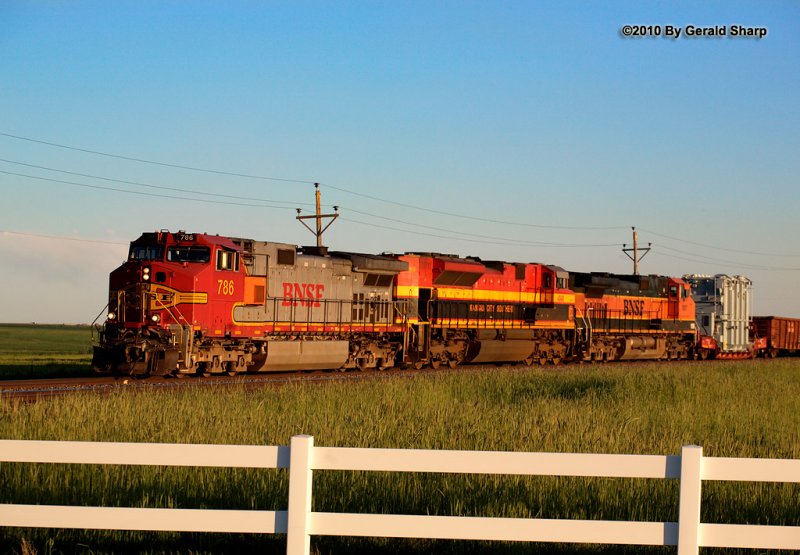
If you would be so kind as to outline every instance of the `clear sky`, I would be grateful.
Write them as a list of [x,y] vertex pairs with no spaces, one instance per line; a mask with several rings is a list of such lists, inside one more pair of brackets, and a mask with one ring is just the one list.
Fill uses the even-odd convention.
[[[312,210],[314,182],[320,182],[326,211],[338,204],[341,216],[325,235],[325,243],[336,249],[369,252],[433,251],[513,261],[540,261],[579,271],[632,272],[632,263],[620,250],[636,225],[641,245],[653,248],[641,262],[641,273],[745,274],[754,280],[754,313],[800,317],[800,192],[800,2],[434,1],[28,2],[7,0],[0,9],[0,322],[91,322],[106,305],[108,273],[126,257],[127,243],[145,231],[169,228],[311,245],[315,238],[295,220],[295,207]],[[690,27],[724,27],[726,36],[686,37]],[[662,36],[626,38],[624,25],[643,25]],[[734,27],[767,29],[763,38],[733,37]],[[683,30],[679,38],[666,38],[667,25]]]

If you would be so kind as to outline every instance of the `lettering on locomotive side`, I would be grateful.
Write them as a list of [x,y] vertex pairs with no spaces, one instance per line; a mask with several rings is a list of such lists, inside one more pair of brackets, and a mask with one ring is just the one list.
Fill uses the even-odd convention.
[[607,317],[607,304],[602,302],[586,302],[586,310],[588,315],[596,319],[603,319]]
[[640,300],[624,299],[624,315],[632,315],[639,316],[643,315],[644,309],[644,301]]
[[306,307],[310,306],[317,307],[321,307],[320,299],[322,298],[325,288],[323,284],[288,282],[282,282],[284,299],[281,306],[299,306]]
[[484,313],[488,312],[501,313],[507,313],[512,314],[514,311],[514,306],[510,305],[478,304],[469,304],[469,311],[472,313]]

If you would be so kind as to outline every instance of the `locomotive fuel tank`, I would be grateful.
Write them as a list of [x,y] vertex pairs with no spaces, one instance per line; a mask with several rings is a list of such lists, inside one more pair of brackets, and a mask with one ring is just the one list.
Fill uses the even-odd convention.
[[667,343],[666,339],[662,337],[638,336],[625,339],[622,352],[617,360],[651,360],[664,358],[667,348]]
[[534,349],[534,330],[508,330],[502,334],[495,330],[479,330],[474,341],[470,343],[465,361],[471,363],[519,362],[530,357]]
[[249,372],[289,371],[301,368],[308,370],[316,370],[337,369],[344,366],[349,356],[349,340],[329,340],[327,341],[270,341],[263,344],[262,352],[253,355],[253,365],[249,368]]

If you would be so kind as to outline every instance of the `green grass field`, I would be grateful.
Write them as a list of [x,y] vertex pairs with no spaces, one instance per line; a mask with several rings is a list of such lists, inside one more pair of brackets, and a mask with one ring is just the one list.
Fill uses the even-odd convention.
[[[257,390],[192,390],[100,396],[82,394],[31,404],[0,403],[0,438],[26,439],[283,445],[295,434],[313,434],[316,445],[331,446],[607,453],[679,454],[682,445],[700,444],[708,456],[800,458],[800,358],[769,361],[715,362],[700,364],[631,364],[587,365],[519,371],[495,368],[354,383],[300,384]],[[361,472],[316,472],[313,510],[322,511],[659,521],[677,521],[678,487],[674,481],[547,477],[519,477]],[[4,464],[0,468],[0,503],[24,503],[193,508],[285,509],[288,482],[285,471]],[[241,552],[282,553],[286,546],[283,537],[197,534],[5,529],[0,547],[3,551],[74,552]],[[796,485],[721,483],[704,484],[702,520],[708,522],[800,525],[800,489]],[[312,548],[316,553],[675,553],[671,548],[564,546],[544,544],[381,539],[312,538]]]
[[0,379],[21,379],[47,377],[72,377],[93,375],[90,365],[92,353],[91,330],[90,326],[60,325],[0,324]]

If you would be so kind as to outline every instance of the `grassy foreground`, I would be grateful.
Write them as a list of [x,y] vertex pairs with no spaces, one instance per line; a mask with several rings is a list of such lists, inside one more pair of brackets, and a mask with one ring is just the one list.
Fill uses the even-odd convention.
[[[161,392],[142,394],[76,395],[23,406],[0,400],[0,438],[27,439],[284,445],[294,433],[315,435],[315,445],[330,446],[606,453],[679,454],[682,445],[700,444],[708,456],[800,458],[800,359],[779,359],[772,361],[693,364],[621,364],[521,371],[495,369],[401,379],[397,377],[354,384],[296,385],[260,390]],[[316,472],[313,510],[324,511],[657,521],[677,521],[678,484],[673,481],[346,472]],[[285,509],[288,482],[284,471],[1,464],[0,469],[0,503],[23,503],[235,509]],[[284,552],[284,537],[17,529],[0,529],[0,551],[36,552]],[[702,520],[708,522],[800,525],[800,487],[780,484],[705,483]],[[323,553],[675,553],[671,548],[631,548],[421,540],[313,538],[312,551]]]
[[93,375],[90,365],[92,353],[91,330],[90,326],[66,325],[13,324],[0,324],[0,379],[20,379],[50,377],[72,377]]

